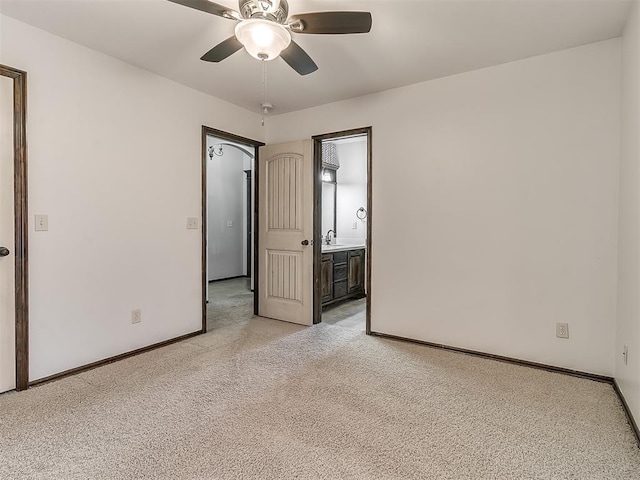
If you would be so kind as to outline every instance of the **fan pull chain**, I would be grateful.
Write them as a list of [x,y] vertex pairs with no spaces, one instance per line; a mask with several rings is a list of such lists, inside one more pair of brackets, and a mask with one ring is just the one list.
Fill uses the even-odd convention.
[[262,102],[261,106],[262,116],[262,121],[261,123],[264,128],[265,122],[265,116],[269,114],[269,110],[273,108],[272,104],[267,102],[267,67],[266,63],[267,57],[265,56],[261,56],[262,64]]
[[267,66],[264,57],[261,62],[262,64],[262,102],[261,106],[262,114],[262,126],[263,128],[265,123],[265,119],[266,107],[265,109],[266,101],[267,79]]

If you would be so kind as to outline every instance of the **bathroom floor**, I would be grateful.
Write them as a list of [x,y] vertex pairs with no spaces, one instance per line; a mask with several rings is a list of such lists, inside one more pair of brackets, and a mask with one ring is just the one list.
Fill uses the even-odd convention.
[[[209,283],[207,311],[207,330],[212,331],[233,324],[238,324],[253,318],[253,305],[254,295],[249,286],[250,278],[237,278],[228,280],[213,282]],[[366,298],[345,302],[328,308],[322,312],[322,323],[350,327],[360,324],[364,330],[365,322]]]
[[356,326],[360,324],[364,330],[366,318],[366,298],[362,298],[360,299],[352,300],[333,306],[326,308],[322,313],[322,322],[324,323],[348,327]]

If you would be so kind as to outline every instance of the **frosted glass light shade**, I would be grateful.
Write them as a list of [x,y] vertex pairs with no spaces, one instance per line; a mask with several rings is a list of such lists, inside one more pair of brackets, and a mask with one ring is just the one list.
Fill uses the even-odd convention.
[[288,30],[284,27],[272,21],[261,19],[246,19],[237,24],[235,28],[235,34],[237,38],[244,46],[248,53],[256,59],[265,60],[271,60],[279,56],[280,52],[289,46],[291,40],[291,36]]

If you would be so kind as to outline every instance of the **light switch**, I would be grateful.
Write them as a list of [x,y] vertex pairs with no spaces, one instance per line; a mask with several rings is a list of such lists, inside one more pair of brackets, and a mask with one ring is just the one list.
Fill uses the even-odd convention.
[[38,214],[34,216],[35,218],[35,231],[48,231],[48,215],[46,215]]
[[187,217],[187,229],[192,229],[197,230],[198,228],[198,218],[196,217]]
[[352,225],[352,229],[357,230],[358,226],[358,225],[357,221],[354,221]]
[[233,221],[231,220],[227,220],[227,224],[226,222],[227,227],[232,227],[233,225]]

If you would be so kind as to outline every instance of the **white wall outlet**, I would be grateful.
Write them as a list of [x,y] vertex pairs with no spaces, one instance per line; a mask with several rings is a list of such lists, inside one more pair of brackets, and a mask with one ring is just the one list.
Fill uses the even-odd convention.
[[629,346],[625,345],[623,347],[623,360],[625,365],[629,364],[628,363],[628,347]]
[[141,323],[142,319],[141,314],[141,309],[133,309],[131,313],[131,323],[134,324]]
[[226,225],[228,227],[232,227],[233,225],[233,221],[231,220],[227,220]]
[[358,226],[358,225],[357,221],[354,221],[352,225],[352,229],[357,230]]
[[187,229],[198,229],[198,218],[196,217],[187,217]]
[[48,215],[37,214],[33,217],[35,217],[35,231],[48,231]]
[[556,336],[559,338],[569,338],[569,332],[568,323],[556,323]]

